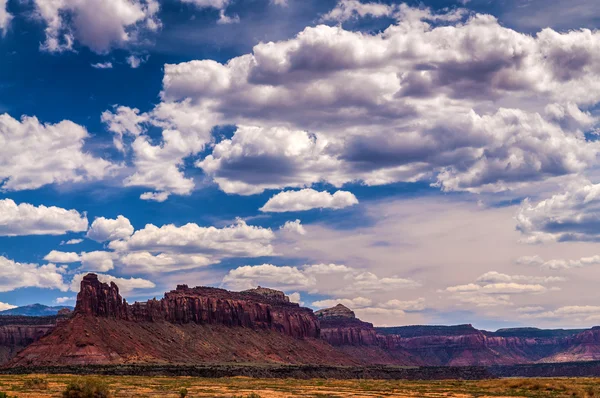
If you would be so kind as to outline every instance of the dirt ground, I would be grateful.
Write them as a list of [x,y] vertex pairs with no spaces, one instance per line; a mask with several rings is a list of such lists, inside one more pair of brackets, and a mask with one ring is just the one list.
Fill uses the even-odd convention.
[[[83,379],[106,383],[112,397],[209,397],[254,398],[309,397],[322,398],[349,397],[474,397],[600,397],[600,379],[512,379],[477,381],[437,381],[417,382],[413,381],[341,380],[254,379],[238,377],[234,378],[208,379],[185,377],[140,377],[118,376],[96,376]],[[8,397],[60,397],[68,384],[74,381],[82,380],[81,376],[63,375],[0,375],[0,391],[5,392]]]

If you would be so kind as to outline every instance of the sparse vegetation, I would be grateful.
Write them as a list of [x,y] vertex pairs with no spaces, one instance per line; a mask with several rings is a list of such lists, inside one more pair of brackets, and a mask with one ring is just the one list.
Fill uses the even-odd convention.
[[48,381],[45,379],[38,377],[33,377],[35,378],[27,379],[23,384],[23,388],[26,390],[44,390],[48,389]]
[[109,389],[107,384],[95,378],[83,378],[70,382],[67,386],[65,390],[62,394],[63,398],[109,398],[110,394]]
[[600,379],[585,378],[503,379],[475,381],[450,380],[434,381],[381,380],[275,379],[260,379],[244,377],[218,378],[119,376],[85,377],[70,375],[54,375],[50,374],[33,377],[29,375],[0,375],[0,386],[9,393],[0,393],[0,398],[33,397],[100,398],[111,397],[158,397],[171,398],[184,397],[259,398],[263,397],[334,398],[359,396],[384,397],[413,397],[428,398],[448,396],[477,397],[578,398],[600,398]]

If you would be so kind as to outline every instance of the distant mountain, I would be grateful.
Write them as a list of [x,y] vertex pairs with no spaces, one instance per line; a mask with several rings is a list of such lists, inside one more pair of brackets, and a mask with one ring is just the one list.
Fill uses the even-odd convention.
[[72,310],[75,308],[68,306],[48,306],[40,304],[34,304],[1,311],[0,312],[0,316],[7,315],[34,316],[48,316],[55,315],[62,309],[67,309]]

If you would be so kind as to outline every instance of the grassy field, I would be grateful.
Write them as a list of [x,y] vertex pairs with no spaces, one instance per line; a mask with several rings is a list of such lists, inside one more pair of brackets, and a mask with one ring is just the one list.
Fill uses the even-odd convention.
[[[258,379],[242,378],[207,379],[183,377],[139,377],[117,376],[96,376],[84,379],[100,381],[107,384],[112,397],[215,397],[248,398],[311,397],[319,398],[348,397],[600,397],[600,379],[513,379],[478,381],[450,381],[420,382],[410,381],[336,380]],[[83,378],[69,375],[6,375],[0,377],[0,391],[4,392],[10,397],[60,397],[68,384]]]

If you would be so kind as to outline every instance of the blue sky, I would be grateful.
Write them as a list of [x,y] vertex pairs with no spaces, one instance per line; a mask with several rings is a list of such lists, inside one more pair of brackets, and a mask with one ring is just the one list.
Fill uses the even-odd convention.
[[73,304],[82,273],[93,271],[117,282],[129,300],[146,300],[182,283],[244,289],[259,285],[282,289],[295,300],[316,309],[342,302],[355,310],[361,318],[381,325],[472,323],[483,328],[529,325],[547,327],[594,326],[600,315],[600,302],[595,289],[600,276],[597,167],[600,93],[600,14],[589,0],[568,2],[531,0],[395,2],[286,0],[67,0],[60,5],[38,0],[0,2],[0,308],[32,303]]

